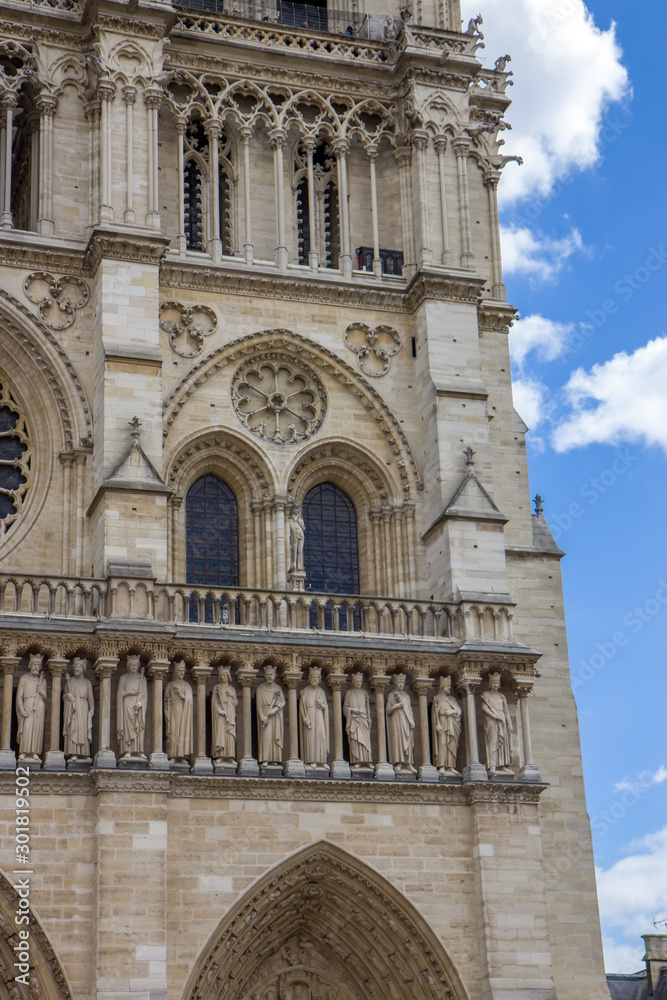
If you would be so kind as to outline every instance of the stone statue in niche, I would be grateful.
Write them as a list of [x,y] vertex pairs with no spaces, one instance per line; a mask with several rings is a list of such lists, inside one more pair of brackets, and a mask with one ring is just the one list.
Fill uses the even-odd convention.
[[218,670],[218,683],[214,688],[211,705],[212,721],[212,755],[215,764],[236,764],[235,756],[236,752],[236,717],[238,698],[236,691],[231,683],[231,674],[229,668],[221,665]]
[[416,774],[416,769],[413,762],[413,751],[415,723],[410,696],[405,689],[405,674],[399,673],[393,677],[394,688],[388,695],[386,705],[387,729],[389,761],[393,764],[396,772],[406,771]]
[[369,696],[367,691],[362,688],[363,674],[359,672],[351,675],[352,687],[346,692],[343,705],[343,713],[345,717],[349,746],[350,763],[355,769],[372,762],[371,735],[372,725]]
[[90,750],[92,738],[92,721],[94,713],[94,698],[92,682],[84,676],[88,661],[82,657],[74,657],[72,664],[73,675],[66,674],[63,696],[63,721],[64,755],[72,760],[90,760]]
[[511,736],[513,728],[507,700],[500,690],[501,678],[500,673],[489,674],[489,688],[481,694],[481,707],[484,718],[484,727],[487,767],[490,775],[499,774],[514,774],[509,768],[511,761]]
[[170,763],[184,763],[193,753],[193,697],[191,685],[185,679],[186,665],[184,660],[174,662],[172,679],[165,688],[164,705],[167,753]]
[[434,698],[432,708],[433,740],[434,753],[436,764],[440,773],[445,776],[460,776],[455,766],[461,730],[461,722],[462,710],[457,700],[451,693],[451,676],[440,676],[439,689]]
[[127,670],[120,678],[117,691],[117,735],[121,759],[134,757],[145,760],[144,741],[148,693],[146,679],[141,668],[140,655],[130,654],[126,660]]
[[259,761],[263,766],[282,763],[284,739],[284,716],[285,698],[282,690],[276,682],[276,668],[269,664],[264,667],[265,681],[258,686],[256,693],[256,704],[258,731]]
[[304,762],[313,767],[319,766],[326,767],[329,750],[329,716],[327,698],[321,687],[321,671],[317,668],[311,668],[309,672],[309,684],[301,691],[299,708],[300,724],[301,755]]
[[295,503],[292,508],[289,518],[290,571],[304,571],[304,553],[305,531],[305,524],[299,503]]
[[47,689],[46,678],[42,669],[43,656],[34,653],[29,656],[28,671],[19,678],[16,699],[16,710],[18,722],[17,738],[19,745],[19,761],[39,761],[43,749],[45,716]]

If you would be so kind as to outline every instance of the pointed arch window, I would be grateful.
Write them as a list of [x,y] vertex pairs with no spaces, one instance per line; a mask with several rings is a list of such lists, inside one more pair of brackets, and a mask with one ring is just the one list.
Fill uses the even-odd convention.
[[[356,510],[350,497],[338,486],[327,481],[311,489],[303,501],[303,514],[305,526],[304,565],[306,576],[306,589],[322,593],[359,594],[359,572]],[[325,617],[325,627],[329,629],[333,627],[332,607],[327,606]],[[348,629],[347,610],[340,609],[340,628]],[[360,629],[359,609],[354,608],[354,629]],[[312,607],[311,612],[311,626],[317,626],[317,607]]]
[[337,268],[340,243],[338,221],[338,197],[334,161],[327,143],[320,140],[313,152],[314,208],[314,231],[311,232],[309,197],[308,158],[306,150],[299,146],[295,156],[295,177],[298,260],[300,264],[308,265],[311,251],[316,251],[320,265],[329,268]]
[[[187,126],[185,134],[184,157],[184,229],[187,250],[206,251],[208,241],[214,230],[211,214],[212,196],[207,186],[210,175],[209,164],[209,143],[203,121],[199,119],[192,119]],[[219,139],[218,194],[219,213],[218,228],[221,238],[223,254],[233,254],[233,188],[232,145],[230,136],[223,130]]]
[[[239,582],[238,519],[238,507],[235,495],[228,485],[213,474],[207,474],[196,481],[188,492],[186,500],[186,583],[219,587],[237,587]],[[212,600],[207,597],[205,618],[207,622],[213,620]],[[193,599],[190,606],[190,620],[199,620],[197,602]],[[229,609],[225,607],[221,609],[222,620],[229,619]]]

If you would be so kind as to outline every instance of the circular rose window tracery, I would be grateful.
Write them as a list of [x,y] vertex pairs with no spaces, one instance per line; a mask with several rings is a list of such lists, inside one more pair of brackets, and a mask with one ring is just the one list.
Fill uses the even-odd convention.
[[25,418],[16,401],[0,376],[0,536],[4,535],[13,523],[20,516],[31,480],[32,452],[31,442]]
[[237,372],[233,380],[232,395],[234,408],[241,422],[254,434],[277,443],[296,443],[314,434],[322,424],[326,410],[326,394],[320,379],[306,366],[297,361],[288,361],[268,355],[259,360],[244,364]]

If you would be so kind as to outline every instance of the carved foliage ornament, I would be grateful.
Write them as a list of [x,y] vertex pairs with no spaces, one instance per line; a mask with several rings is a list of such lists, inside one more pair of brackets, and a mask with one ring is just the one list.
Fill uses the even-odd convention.
[[32,451],[31,442],[25,418],[13,397],[0,377],[0,537],[7,532],[10,526],[20,515],[32,476]]
[[268,352],[262,359],[242,365],[235,374],[232,389],[232,397],[234,408],[241,422],[254,434],[276,443],[296,443],[314,434],[322,424],[326,412],[327,402],[323,384],[314,372],[297,360],[286,360],[274,352]]
[[195,357],[203,351],[205,338],[211,335],[217,328],[217,316],[211,308],[203,305],[185,306],[179,302],[167,301],[160,306],[160,326],[169,336],[170,346],[175,353],[185,358]]
[[64,275],[59,279],[48,272],[39,271],[31,273],[25,278],[23,287],[26,297],[34,304],[38,306],[40,317],[49,328],[55,331],[67,329],[74,324],[76,311],[84,307],[89,300],[89,288],[80,277]]
[[377,326],[373,329],[362,323],[355,323],[347,327],[344,339],[348,348],[357,354],[360,369],[368,376],[378,377],[387,373],[390,367],[390,359],[399,352],[402,346],[402,340],[400,335],[394,328],[384,325]]

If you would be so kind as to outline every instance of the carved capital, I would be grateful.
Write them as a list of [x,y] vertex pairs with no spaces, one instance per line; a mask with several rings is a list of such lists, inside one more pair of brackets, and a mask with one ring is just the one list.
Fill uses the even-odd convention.
[[243,125],[238,130],[241,140],[244,145],[248,144],[253,134],[253,129],[247,125]]
[[0,99],[0,104],[3,110],[15,110],[18,106],[18,95],[13,91],[5,91]]
[[389,676],[382,674],[373,674],[369,679],[369,685],[374,692],[383,692],[385,688],[389,685],[391,679]]
[[337,672],[331,672],[327,674],[326,681],[332,691],[342,691],[346,686],[348,682],[348,677],[343,673],[341,673]]
[[284,684],[289,690],[296,689],[303,679],[303,674],[302,670],[294,667],[290,667],[281,671],[281,678]]
[[331,147],[337,159],[349,155],[350,145],[349,140],[342,138],[337,138],[331,143]]
[[170,669],[170,664],[169,660],[157,659],[150,660],[147,666],[147,677],[151,680],[164,680]]
[[105,81],[99,81],[97,91],[100,100],[108,102],[112,101],[116,93],[116,86],[112,81],[107,80]]
[[415,677],[411,679],[411,685],[414,692],[419,696],[428,694],[433,685],[433,679],[422,677]]
[[427,131],[419,129],[420,130],[414,130],[412,136],[412,143],[415,148],[421,151],[426,150],[428,143],[429,135]]
[[36,101],[35,104],[36,109],[40,117],[53,117],[57,109],[58,101],[56,97],[50,94],[41,94]]
[[373,144],[365,145],[365,151],[367,156],[370,161],[376,161],[378,157],[379,153],[379,149],[377,145]]
[[46,660],[46,665],[47,669],[53,678],[61,677],[69,665],[69,661],[65,658],[59,657],[52,657]]
[[197,686],[205,685],[212,672],[212,667],[206,660],[199,660],[192,668],[191,673],[196,682]]
[[122,93],[124,101],[126,105],[133,105],[136,100],[137,92],[136,87],[130,85],[126,85],[123,89]]
[[285,146],[287,138],[287,134],[283,128],[274,128],[268,134],[269,142],[272,148],[273,149],[282,148]]
[[18,666],[21,660],[21,657],[13,655],[0,655],[0,673],[5,676],[11,676]]
[[214,139],[219,139],[222,133],[222,123],[217,119],[212,118],[207,120],[204,124],[204,130],[206,135],[209,140]]
[[94,668],[94,672],[99,679],[108,678],[112,677],[116,670],[119,662],[119,657],[117,656],[101,656],[95,661]]
[[445,134],[440,134],[433,137],[433,143],[438,155],[444,154],[447,146],[448,136]]
[[164,95],[160,88],[151,87],[144,90],[144,103],[147,108],[152,109],[158,109],[162,103]]
[[236,678],[243,688],[252,688],[253,683],[257,680],[258,674],[258,670],[248,665],[241,665],[236,672]]
[[501,175],[501,171],[494,169],[489,169],[484,172],[483,179],[484,184],[488,187],[497,188]]
[[464,136],[458,136],[452,139],[452,147],[458,157],[467,157],[472,144],[471,138]]

